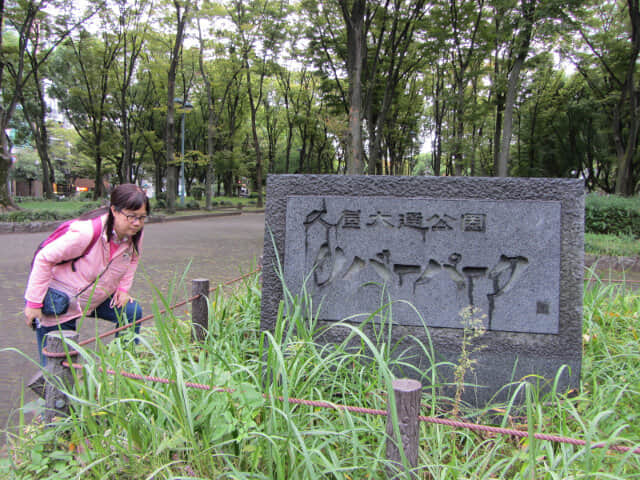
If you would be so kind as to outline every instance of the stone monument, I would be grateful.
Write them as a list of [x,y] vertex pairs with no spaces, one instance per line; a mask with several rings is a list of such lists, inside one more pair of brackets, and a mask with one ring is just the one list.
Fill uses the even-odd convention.
[[[581,367],[584,201],[583,184],[580,180],[554,179],[300,175],[276,175],[268,177],[267,192],[261,328],[272,330],[283,292],[278,270],[282,270],[287,289],[295,295],[305,290],[322,327],[340,322],[365,323],[365,331],[370,331],[373,323],[391,322],[392,339],[417,368],[426,370],[431,362],[410,338],[433,344],[437,362],[457,363],[464,331],[464,313],[470,305],[484,333],[475,341],[481,346],[474,352],[475,368],[464,398],[479,405],[508,398],[511,391],[505,385],[534,375],[538,383],[553,382],[560,369],[558,387],[564,389],[578,387]],[[339,343],[346,331],[332,327],[318,341]],[[441,381],[452,381],[451,366],[437,368]]]

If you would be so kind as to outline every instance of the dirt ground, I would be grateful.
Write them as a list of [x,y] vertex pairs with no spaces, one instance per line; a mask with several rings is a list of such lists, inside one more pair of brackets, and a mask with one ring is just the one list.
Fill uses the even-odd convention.
[[[131,292],[140,302],[145,313],[151,313],[152,291],[151,282],[165,293],[170,283],[175,283],[186,273],[186,286],[182,289],[189,297],[191,292],[191,278],[209,278],[211,287],[239,277],[243,273],[249,272],[262,254],[264,231],[264,213],[244,213],[238,215],[150,224],[146,226],[142,260]],[[48,233],[17,233],[0,235],[0,361],[0,431],[13,428],[18,420],[18,409],[22,387],[37,371],[35,333],[25,325],[22,314],[24,291],[30,262],[35,248]],[[80,340],[95,336],[95,322],[90,320],[86,322],[80,332]],[[109,322],[99,321],[99,332],[105,332],[113,327]],[[25,404],[35,401],[36,396],[27,389],[24,400]],[[0,452],[6,440],[5,435],[0,435]]]

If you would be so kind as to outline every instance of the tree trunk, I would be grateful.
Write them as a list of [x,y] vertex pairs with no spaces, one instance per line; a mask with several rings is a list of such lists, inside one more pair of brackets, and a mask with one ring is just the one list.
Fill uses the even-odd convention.
[[175,83],[178,64],[182,48],[186,23],[188,16],[190,4],[186,3],[183,11],[179,1],[174,1],[177,23],[177,32],[171,55],[170,66],[168,73],[167,94],[167,113],[165,133],[167,173],[166,190],[167,209],[171,212],[175,211],[177,189],[178,169],[175,163]]
[[0,179],[5,180],[0,183],[0,213],[17,209],[17,207],[14,203],[9,190],[9,171],[11,167],[11,160],[8,139],[3,128],[0,134]]
[[524,62],[524,57],[518,56],[515,61],[512,69],[509,75],[506,94],[503,121],[502,135],[498,157],[497,176],[502,177],[508,176],[508,167],[510,152],[510,145],[512,136],[513,122],[513,115],[521,69]]
[[445,102],[441,98],[444,88],[444,76],[442,70],[439,65],[436,65],[436,69],[434,83],[434,121],[435,127],[433,143],[432,164],[433,176],[439,176],[440,174],[442,157],[442,128],[444,117]]
[[48,145],[48,134],[44,120],[39,128],[33,121],[29,122],[33,136],[35,141],[36,147],[40,160],[42,172],[43,195],[45,198],[52,199],[54,195],[53,190],[53,183],[55,183],[54,173],[49,154]]
[[54,169],[49,156],[49,140],[46,122],[47,105],[45,97],[43,83],[40,77],[40,71],[35,51],[28,56],[32,70],[32,77],[35,90],[37,94],[34,111],[30,111],[29,106],[22,95],[20,99],[23,107],[23,112],[35,141],[37,151],[41,162],[42,176],[43,194],[45,198],[52,199],[54,195],[53,190],[53,184],[55,181]]
[[637,97],[634,92],[630,92],[630,120],[627,126],[626,145],[625,147],[622,138],[624,136],[622,123],[619,118],[621,114],[619,111],[621,107],[616,108],[616,113],[613,127],[618,161],[618,168],[616,176],[616,180],[615,193],[623,196],[632,196],[635,192],[635,180],[632,170],[632,163],[636,148],[639,126],[636,112],[637,106]]
[[[618,160],[618,172],[617,170],[615,193],[629,197],[634,194],[636,181],[632,171],[632,164],[636,149],[640,124],[638,117],[638,92],[635,85],[635,70],[640,52],[640,7],[637,0],[627,0],[630,22],[632,30],[631,34],[632,48],[628,63],[627,72],[620,99],[615,110],[614,121],[614,135]],[[626,105],[629,110],[630,121],[626,127],[626,137],[623,142],[622,110]]]
[[[256,158],[256,179],[257,207],[263,207],[262,188],[262,152],[257,131],[257,110],[259,103],[254,97],[251,82],[251,71],[248,59],[248,51],[244,51],[244,59],[246,72],[247,86],[250,106],[251,118],[251,127],[253,144]],[[264,68],[260,78],[261,85],[264,77]]]
[[365,172],[364,163],[362,128],[362,78],[364,61],[366,57],[366,41],[364,29],[364,19],[366,11],[366,0],[354,0],[351,13],[348,10],[347,1],[341,0],[340,4],[347,29],[347,43],[348,53],[347,64],[349,87],[349,114],[347,138],[348,138],[346,155],[347,169],[347,174],[361,174]]
[[536,0],[521,0],[522,14],[521,21],[523,24],[518,36],[515,40],[515,58],[514,63],[509,73],[505,103],[501,143],[498,157],[497,174],[500,178],[508,176],[508,167],[513,124],[513,113],[517,94],[517,90],[520,80],[520,74],[526,58],[528,54],[533,32],[533,25],[535,20]]

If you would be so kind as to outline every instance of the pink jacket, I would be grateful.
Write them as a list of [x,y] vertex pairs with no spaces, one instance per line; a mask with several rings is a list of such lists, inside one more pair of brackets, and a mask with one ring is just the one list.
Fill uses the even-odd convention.
[[102,234],[87,254],[75,261],[75,273],[70,262],[57,265],[58,263],[80,256],[93,237],[93,228],[90,220],[75,221],[66,233],[41,249],[35,257],[24,298],[30,302],[41,303],[49,286],[64,292],[70,296],[69,311],[58,317],[43,316],[40,321],[43,326],[52,326],[81,316],[91,312],[117,290],[128,292],[132,284],[141,252],[142,235],[138,246],[139,254],[135,253],[131,242],[120,244],[112,257],[105,229],[108,214],[101,216],[103,228]]

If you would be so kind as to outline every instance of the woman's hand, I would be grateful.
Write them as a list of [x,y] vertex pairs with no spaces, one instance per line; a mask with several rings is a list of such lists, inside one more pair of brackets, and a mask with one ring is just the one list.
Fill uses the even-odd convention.
[[27,326],[31,327],[34,319],[41,318],[42,314],[41,308],[34,308],[26,306],[24,309],[25,318],[25,322]]
[[128,302],[133,302],[133,298],[126,292],[119,290],[113,294],[110,304],[111,307],[123,308]]

